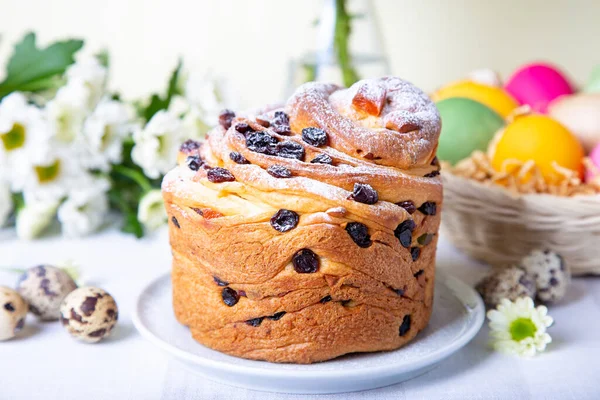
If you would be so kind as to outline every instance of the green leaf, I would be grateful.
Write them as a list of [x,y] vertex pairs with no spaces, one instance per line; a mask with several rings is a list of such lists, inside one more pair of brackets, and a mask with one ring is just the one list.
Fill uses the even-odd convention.
[[53,44],[44,49],[39,49],[36,45],[36,37],[34,33],[29,33],[24,37],[22,41],[15,46],[14,52],[7,66],[6,78],[0,85],[0,99],[14,91],[38,91],[52,88],[56,82],[52,78],[63,74],[68,66],[74,63],[74,53],[83,47],[83,40],[72,40],[60,41]]
[[95,56],[96,57],[98,61],[103,67],[108,68],[110,64],[110,57],[107,49],[102,49],[102,50],[98,52]]
[[142,115],[147,123],[157,112],[168,108],[172,99],[176,95],[181,94],[179,87],[179,82],[182,65],[182,62],[180,58],[175,69],[172,73],[168,83],[167,92],[164,98],[157,94],[153,94],[147,107],[143,108]]

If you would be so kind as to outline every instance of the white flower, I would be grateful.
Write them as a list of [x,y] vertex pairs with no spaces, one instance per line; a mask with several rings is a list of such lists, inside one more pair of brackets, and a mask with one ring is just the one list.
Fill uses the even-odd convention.
[[532,299],[528,297],[518,298],[514,303],[507,299],[503,299],[495,310],[491,310],[487,313],[490,328],[491,344],[495,350],[511,354],[516,354],[521,356],[530,357],[545,350],[547,344],[551,342],[551,337],[545,330],[553,323],[553,319],[547,315],[547,309],[544,305],[536,308]]
[[21,239],[31,240],[37,237],[49,226],[56,214],[59,203],[59,201],[34,200],[36,201],[26,202],[25,206],[18,212],[16,220],[16,228],[17,236]]
[[199,109],[201,117],[209,126],[217,126],[219,113],[225,108],[235,108],[235,105],[231,103],[233,98],[228,87],[223,80],[216,78],[209,73],[202,76],[191,72],[185,84],[185,96],[191,104]]
[[190,109],[190,105],[187,99],[184,96],[174,95],[171,100],[168,108],[168,112],[177,116],[180,117],[187,113]]
[[12,178],[12,172],[24,168],[41,159],[48,146],[49,134],[43,118],[43,113],[39,108],[28,104],[26,97],[22,93],[15,92],[4,98],[0,104],[0,171],[4,170],[4,173],[11,172],[8,177],[12,186],[18,187],[20,183]]
[[92,109],[98,103],[105,93],[108,73],[107,68],[102,65],[96,57],[89,57],[78,61],[67,69],[66,76],[69,84],[75,82],[82,84],[89,90],[89,94],[88,98],[87,107]]
[[185,133],[183,129],[182,121],[175,115],[163,110],[157,112],[143,129],[137,129],[133,136],[135,145],[132,151],[132,160],[143,169],[145,174],[151,178],[157,178],[166,173],[175,166],[180,145],[185,139]]
[[138,206],[138,213],[137,218],[147,229],[152,230],[156,229],[167,222],[167,214],[165,209],[162,195],[160,190],[151,190],[142,197]]
[[117,164],[121,162],[123,142],[127,135],[135,129],[134,121],[135,117],[135,113],[131,105],[119,102],[114,100],[105,99],[101,101],[93,112],[86,120],[83,127],[83,135],[80,136],[82,153],[79,157],[82,165],[88,169],[97,169],[107,172],[111,163]]
[[1,180],[0,181],[0,227],[4,226],[13,209],[13,205],[11,193],[9,183]]
[[73,81],[62,87],[58,91],[55,97],[47,103],[45,110],[51,136],[60,144],[70,144],[80,135],[83,129],[83,123],[90,110],[88,103],[91,95],[90,89],[81,81]]
[[74,189],[70,192],[66,201],[58,208],[58,219],[61,225],[63,235],[69,237],[81,237],[96,231],[101,226],[105,219],[108,212],[108,199],[106,195],[109,185],[107,181],[103,179],[97,179],[91,186],[84,188]]
[[196,107],[192,107],[185,115],[182,121],[185,139],[190,139],[199,140],[205,137],[206,133],[210,130],[211,127],[204,118],[200,112]]

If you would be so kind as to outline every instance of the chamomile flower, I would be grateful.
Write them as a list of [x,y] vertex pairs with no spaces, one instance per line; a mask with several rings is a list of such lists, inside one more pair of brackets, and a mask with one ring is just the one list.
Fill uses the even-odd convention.
[[81,144],[80,148],[82,152],[80,156],[81,164],[88,169],[96,169],[107,172],[111,163],[120,163],[122,156],[123,140],[135,129],[135,112],[130,105],[116,101],[107,99],[103,99],[92,113],[86,120],[83,127],[83,134],[80,138]]
[[13,209],[13,205],[11,193],[10,189],[10,185],[0,177],[0,228],[4,226]]
[[185,134],[181,120],[175,115],[167,111],[161,110],[155,114],[143,129],[137,129],[134,133],[133,137],[135,144],[131,154],[134,162],[141,167],[146,175],[151,178],[157,178],[166,173],[175,166],[176,160],[180,145],[185,139]]
[[69,237],[82,237],[96,231],[102,224],[105,219],[109,209],[108,200],[106,193],[109,187],[109,182],[103,179],[97,179],[89,186],[71,190],[66,200],[58,209],[58,217],[63,235]]
[[[21,93],[15,92],[4,98],[0,103],[0,169],[8,173],[25,167],[38,160],[47,149],[49,136],[44,121],[42,111],[35,106],[28,104],[27,98]],[[15,190],[19,188],[18,181],[9,180],[16,185]]]
[[144,195],[140,201],[138,208],[138,219],[148,230],[154,230],[166,223],[167,219],[167,214],[165,209],[162,195],[160,190],[151,190]]
[[67,69],[66,74],[68,84],[75,83],[82,84],[88,89],[87,106],[90,109],[94,108],[98,103],[100,101],[106,90],[107,77],[108,73],[107,68],[102,65],[96,57],[89,57],[78,61]]
[[57,145],[69,145],[73,143],[78,136],[82,133],[84,121],[90,110],[88,106],[91,92],[84,82],[77,80],[68,83],[59,89],[54,98],[48,102],[45,108],[50,134]]
[[25,206],[17,212],[16,227],[17,236],[21,239],[30,240],[39,236],[51,223],[56,215],[57,208],[61,202],[57,200],[53,201],[43,200],[34,200],[28,201],[26,200]]
[[547,315],[547,308],[543,306],[535,307],[533,300],[528,297],[522,297],[513,302],[504,298],[495,310],[490,310],[487,314],[489,321],[491,341],[491,345],[496,351],[528,357],[534,356],[537,352],[542,352],[551,341],[550,335],[545,330],[553,323],[553,319]]

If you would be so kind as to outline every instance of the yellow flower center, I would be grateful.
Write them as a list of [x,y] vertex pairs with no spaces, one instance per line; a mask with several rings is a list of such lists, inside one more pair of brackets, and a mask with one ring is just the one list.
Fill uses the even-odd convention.
[[530,318],[518,318],[513,321],[510,326],[509,331],[511,335],[513,340],[520,341],[526,338],[530,337],[534,337],[537,330],[535,325]]
[[61,169],[61,164],[59,159],[52,164],[48,166],[35,166],[35,171],[37,176],[40,183],[47,183],[52,181],[57,178],[59,174]]
[[7,133],[0,134],[0,138],[3,144],[6,151],[10,151],[14,150],[23,146],[25,142],[26,134],[25,127],[18,123],[14,123],[11,129]]

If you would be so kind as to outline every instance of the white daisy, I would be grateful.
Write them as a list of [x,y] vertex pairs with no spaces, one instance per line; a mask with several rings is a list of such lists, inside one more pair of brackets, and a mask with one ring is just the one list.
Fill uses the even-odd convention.
[[145,174],[151,178],[158,178],[167,172],[175,166],[176,160],[180,145],[185,139],[185,134],[181,120],[175,115],[164,110],[161,110],[155,114],[143,129],[137,129],[133,135],[135,145],[132,151],[132,160],[143,169]]
[[88,187],[78,188],[71,190],[66,200],[58,209],[58,219],[61,225],[63,235],[69,237],[82,237],[94,232],[101,226],[105,219],[109,209],[108,200],[106,193],[109,187],[109,182],[103,179],[97,179]]
[[106,90],[107,77],[108,73],[107,68],[102,65],[96,57],[89,57],[78,61],[67,69],[66,76],[69,83],[77,82],[83,84],[89,91],[87,106],[90,109],[96,106],[103,96]]
[[111,162],[117,164],[121,162],[122,155],[123,141],[134,129],[135,112],[131,105],[108,99],[103,99],[92,113],[86,120],[83,127],[83,135],[80,136],[82,153],[79,157],[83,166],[89,169],[98,169],[106,172],[110,167]]
[[25,206],[17,212],[16,227],[17,236],[21,239],[30,240],[37,237],[50,225],[56,214],[57,209],[60,202],[58,201],[37,200],[29,201],[26,200]]
[[12,212],[13,208],[13,204],[10,186],[8,183],[0,178],[0,228],[6,224],[8,218]]
[[51,136],[59,145],[71,144],[82,133],[84,121],[90,110],[88,105],[91,94],[91,90],[87,87],[83,81],[78,80],[69,82],[58,90],[56,96],[52,100],[48,102],[45,108],[46,114],[46,118],[48,122]]
[[185,96],[191,104],[199,109],[201,117],[209,126],[217,126],[219,113],[225,108],[235,108],[235,105],[231,103],[233,97],[230,92],[229,88],[223,80],[215,77],[210,73],[204,75],[200,75],[196,73],[190,73],[184,85],[185,89]]
[[528,357],[534,356],[538,352],[542,352],[551,341],[550,335],[546,332],[546,328],[553,324],[553,319],[547,315],[547,308],[543,306],[535,307],[533,300],[528,297],[522,297],[513,302],[507,299],[503,299],[496,309],[488,311],[487,316],[489,320],[491,344],[494,349],[501,352]]
[[22,93],[15,92],[4,98],[0,103],[0,169],[4,172],[17,190],[20,182],[12,180],[12,172],[23,168],[40,159],[47,149],[49,136],[47,128],[44,122],[42,110],[32,105],[28,104],[27,99]]
[[143,196],[138,205],[138,219],[148,230],[154,230],[161,226],[167,222],[167,214],[164,205],[162,194],[160,190],[151,190]]

